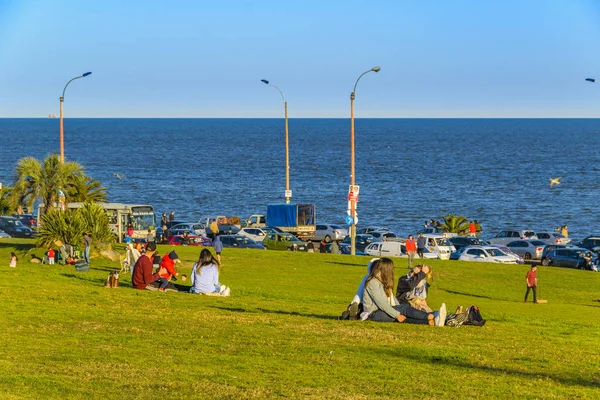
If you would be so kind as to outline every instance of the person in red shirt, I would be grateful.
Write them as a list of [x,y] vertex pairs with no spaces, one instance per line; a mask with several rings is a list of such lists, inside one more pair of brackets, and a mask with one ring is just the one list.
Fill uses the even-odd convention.
[[156,244],[152,242],[147,245],[145,253],[139,257],[133,268],[132,281],[133,287],[139,290],[149,289],[150,290],[158,290],[159,284],[156,280],[160,279],[160,274],[165,272],[165,268],[160,268],[158,272],[153,274],[153,266],[152,259],[156,250]]
[[[168,281],[173,280],[177,280],[178,273],[175,268],[175,263],[180,261],[179,260],[178,256],[175,251],[171,251],[171,252],[162,257],[161,264],[160,262],[160,267],[164,268],[165,272],[161,274],[161,278],[165,278]],[[166,286],[165,284],[162,288],[164,289]]]
[[55,251],[51,248],[50,248],[47,253],[48,261],[49,261],[49,265],[53,265],[55,260]]
[[412,235],[409,235],[408,238],[405,243],[405,246],[408,257],[408,265],[412,270],[412,261],[415,256],[417,252],[417,247]]
[[531,270],[526,274],[527,290],[525,296],[524,302],[527,302],[527,300],[530,290],[532,290],[533,294],[533,303],[537,303],[536,291],[537,283],[537,267],[534,265],[532,265]]
[[476,233],[477,231],[476,226],[474,222],[475,221],[470,221],[469,228],[470,236],[472,237],[476,237]]

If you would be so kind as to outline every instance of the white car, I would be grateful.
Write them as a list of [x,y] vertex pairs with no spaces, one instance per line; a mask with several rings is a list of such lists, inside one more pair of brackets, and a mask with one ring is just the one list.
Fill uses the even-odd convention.
[[460,261],[489,262],[511,264],[515,264],[516,262],[515,258],[508,255],[500,249],[496,247],[486,246],[467,246],[462,252],[459,258]]
[[312,238],[313,241],[319,241],[324,240],[328,243],[332,241],[343,240],[348,234],[348,230],[343,228],[338,225],[317,224],[315,232]]
[[539,232],[535,234],[539,240],[547,244],[568,244],[572,242],[572,239],[567,238],[560,233],[556,232]]
[[445,260],[450,260],[450,254],[456,251],[456,248],[448,241],[446,237],[438,234],[423,234],[423,236],[427,241],[426,248],[431,251],[439,254],[439,258]]
[[277,233],[276,229],[269,227],[264,227],[260,228],[242,228],[236,235],[241,235],[249,238],[259,243],[262,242],[269,233]]

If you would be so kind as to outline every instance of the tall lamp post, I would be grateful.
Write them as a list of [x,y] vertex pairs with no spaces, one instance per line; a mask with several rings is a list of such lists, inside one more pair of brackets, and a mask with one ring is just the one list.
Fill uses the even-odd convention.
[[359,81],[364,75],[370,72],[379,72],[381,67],[377,66],[361,74],[357,79],[350,97],[351,113],[351,181],[348,199],[350,204],[350,216],[352,217],[351,224],[351,255],[356,255],[356,226],[357,222],[356,213],[356,205],[358,198],[358,189],[355,184],[355,152],[354,129],[354,104],[356,88]]
[[64,88],[62,95],[60,98],[60,153],[61,163],[64,164],[64,137],[63,116],[63,105],[65,92],[69,84],[73,81],[81,78],[86,77],[92,74],[92,72],[87,72],[79,76],[78,76],[68,81]]
[[286,174],[286,180],[285,199],[286,203],[290,203],[292,193],[290,189],[289,176],[289,149],[288,126],[288,110],[287,103],[285,100],[283,92],[276,86],[271,84],[268,80],[263,79],[260,81],[277,89],[281,95],[284,105],[285,127],[285,154],[286,168],[285,166]]

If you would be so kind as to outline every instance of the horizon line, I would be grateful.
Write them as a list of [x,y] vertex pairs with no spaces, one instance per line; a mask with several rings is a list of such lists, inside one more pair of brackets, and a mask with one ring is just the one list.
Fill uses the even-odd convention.
[[[515,116],[493,117],[471,116],[461,116],[459,117],[355,117],[356,120],[373,119],[600,119],[600,116],[535,116],[525,117]],[[112,117],[108,116],[100,117],[65,117],[62,119],[158,119],[243,119],[284,119],[284,117],[149,117],[129,116],[131,117],[116,116]],[[53,118],[45,117],[4,117],[0,116],[0,120],[11,119],[29,119],[52,120],[61,120],[57,117]],[[343,120],[350,119],[350,117],[290,117],[287,119],[334,119]]]

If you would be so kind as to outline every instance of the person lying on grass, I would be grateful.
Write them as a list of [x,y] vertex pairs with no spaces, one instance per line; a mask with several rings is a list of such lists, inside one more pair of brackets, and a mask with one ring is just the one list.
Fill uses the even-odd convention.
[[190,293],[218,296],[230,296],[230,288],[224,285],[219,282],[219,268],[220,264],[208,249],[203,249],[200,254],[198,262],[194,264],[191,274],[191,281],[192,285],[190,289]]
[[433,327],[436,323],[434,314],[415,309],[407,303],[399,304],[396,298],[393,294],[394,276],[394,265],[392,260],[388,258],[381,258],[373,267],[366,281],[362,304],[365,309],[361,315],[361,319],[367,319],[377,322],[405,322],[417,324],[427,324]]
[[415,308],[427,312],[432,312],[431,308],[428,306],[427,301],[428,289],[430,285],[429,283],[433,278],[433,272],[432,268],[426,265],[418,265],[407,274],[399,278],[396,292],[396,296],[399,303],[408,303]]

